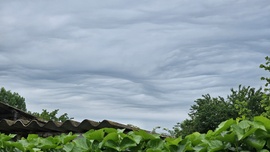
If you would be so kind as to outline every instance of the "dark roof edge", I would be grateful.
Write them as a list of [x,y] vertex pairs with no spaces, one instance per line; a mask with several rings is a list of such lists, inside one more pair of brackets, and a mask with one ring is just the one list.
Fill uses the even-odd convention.
[[0,107],[5,109],[8,110],[12,111],[13,110],[17,111],[19,114],[25,117],[30,119],[34,119],[38,120],[38,118],[37,117],[30,114],[26,112],[14,107],[2,102],[1,100],[0,103]]

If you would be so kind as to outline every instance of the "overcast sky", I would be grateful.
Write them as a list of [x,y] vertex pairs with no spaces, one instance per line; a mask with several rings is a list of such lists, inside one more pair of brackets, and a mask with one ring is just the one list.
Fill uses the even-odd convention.
[[130,0],[90,1],[54,0],[42,1],[0,0],[0,86],[17,93],[26,98],[27,110],[40,112],[44,109],[52,110],[60,108],[60,113],[67,113],[76,120],[81,121],[85,119],[100,121],[106,119],[125,124],[131,124],[150,130],[157,126],[172,128],[176,123],[188,118],[189,109],[195,100],[208,93],[214,97],[219,95],[226,97],[230,92],[230,88],[236,88],[240,84],[258,88],[264,84],[259,77],[268,74],[258,66],[265,61],[264,57],[270,54],[270,0],[179,0],[175,1],[159,0]]

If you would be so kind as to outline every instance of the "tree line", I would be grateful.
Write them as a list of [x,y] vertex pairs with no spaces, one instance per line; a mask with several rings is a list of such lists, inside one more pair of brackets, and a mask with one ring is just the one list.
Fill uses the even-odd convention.
[[[218,96],[219,97],[212,97],[210,94],[202,95],[202,97],[194,101],[195,103],[191,106],[190,111],[188,114],[190,119],[186,119],[182,122],[176,124],[170,132],[174,136],[185,136],[190,134],[194,132],[207,133],[207,131],[216,129],[220,123],[231,118],[246,119],[251,120],[255,116],[261,115],[270,118],[270,90],[269,86],[270,82],[270,77],[261,77],[261,80],[265,81],[265,89],[260,88],[258,89],[248,86],[249,87],[239,85],[238,89],[231,89],[230,94],[226,98]],[[259,66],[266,71],[270,72],[270,59],[269,56],[265,57],[266,63]]]

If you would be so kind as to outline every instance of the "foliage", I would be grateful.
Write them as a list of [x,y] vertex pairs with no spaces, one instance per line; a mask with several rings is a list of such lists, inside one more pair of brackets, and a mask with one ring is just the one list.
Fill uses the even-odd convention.
[[[2,102],[11,106],[19,109],[26,112],[27,111],[26,107],[25,98],[24,98],[17,93],[16,92],[12,93],[9,89],[7,92],[3,86],[0,91],[0,102]],[[62,121],[68,120],[73,118],[69,118],[67,113],[65,113],[59,116],[59,117],[57,116],[59,109],[54,110],[50,112],[45,109],[43,109],[41,113],[28,111],[28,113],[29,113],[44,120],[60,121],[64,122]]]
[[[264,109],[266,111],[261,114],[264,116],[270,118],[270,90],[269,86],[270,82],[270,77],[261,77],[261,80],[265,80],[266,82],[265,87],[267,87],[263,90],[265,90],[265,93],[261,102],[262,109],[263,107]],[[265,71],[269,71],[270,73],[270,57],[267,56],[265,59],[266,59],[266,63],[265,64],[261,64],[260,67],[261,69],[262,67]]]
[[218,126],[219,123],[226,120],[226,119],[231,118],[234,113],[233,108],[228,108],[229,104],[223,100],[225,99],[221,97],[215,98],[211,97],[208,93],[207,95],[203,95],[202,98],[196,100],[194,105],[191,106],[191,111],[189,115],[191,119],[187,119],[173,128],[178,136],[180,135],[185,136],[192,133],[193,132],[198,131],[196,132],[206,133],[208,130],[213,129]]
[[[261,69],[262,67],[265,71],[269,71],[270,73],[270,57],[266,56],[265,58],[266,62],[265,64],[261,64],[260,67]],[[265,80],[266,82],[265,87],[269,87],[268,86],[270,83],[270,77],[261,77],[261,80]],[[265,89],[269,91],[269,88],[267,88]]]
[[270,118],[270,93],[266,94],[265,95],[264,93],[263,98],[261,102],[262,109],[263,107],[265,111],[261,114],[264,116]]
[[0,151],[6,152],[10,151],[21,152],[27,152],[25,151],[34,152],[40,151],[49,152],[85,152],[89,151],[102,152],[100,151],[109,152],[134,151],[139,152],[215,152],[219,151],[224,152],[233,152],[248,151],[269,152],[270,146],[270,120],[262,116],[256,116],[252,121],[248,120],[230,119],[221,123],[214,131],[211,130],[204,134],[195,132],[183,138],[182,137],[174,138],[169,137],[163,138],[156,134],[152,134],[141,130],[136,130],[126,133],[122,129],[105,128],[97,130],[91,130],[81,135],[69,133],[53,137],[42,138],[35,134],[29,134],[27,138],[23,138],[15,142],[11,140],[16,136],[14,135],[10,135],[0,134]]
[[262,90],[262,88],[260,88],[257,90],[254,88],[249,87],[251,86],[245,87],[243,87],[240,85],[239,84],[238,91],[231,89],[231,95],[228,96],[228,102],[232,104],[235,109],[238,113],[237,117],[244,117],[250,119],[255,116],[261,115],[264,111],[264,110],[261,106],[261,100],[263,99],[264,93]]
[[0,91],[0,102],[2,102],[9,105],[19,109],[23,111],[24,111],[28,110],[26,108],[25,99],[19,95],[20,94],[14,92],[13,94],[10,90],[7,91],[3,86]]
[[[235,118],[239,117],[249,119],[249,120],[255,116],[262,115],[266,117],[270,118],[270,88],[268,87],[270,83],[270,77],[261,77],[261,80],[266,80],[265,88],[263,92],[262,88],[255,90],[255,88],[247,87],[243,87],[239,84],[238,90],[231,89],[231,94],[227,96],[226,102],[222,97],[215,98],[211,98],[209,94],[205,95],[201,98],[196,100],[194,105],[191,106],[191,111],[189,115],[191,119],[187,119],[180,123],[176,124],[173,128],[176,136],[182,135],[184,136],[193,132],[197,131],[202,133],[206,133],[206,131],[212,129],[217,126],[217,124],[226,119]],[[266,63],[259,66],[262,68],[266,71],[270,71],[270,59],[267,55],[266,59]]]
[[33,112],[34,113],[28,112],[35,116],[44,120],[45,120],[49,121],[47,120],[58,121],[63,122],[70,119],[74,119],[73,118],[69,118],[67,113],[65,113],[59,116],[59,117],[57,116],[59,109],[54,110],[50,112],[45,109],[43,109],[41,113]]
[[257,90],[255,88],[247,87],[243,87],[239,84],[238,90],[231,89],[231,94],[227,96],[226,100],[221,97],[212,97],[208,94],[202,96],[202,98],[195,100],[195,104],[191,106],[189,115],[191,119],[187,119],[180,123],[179,123],[173,128],[176,136],[180,135],[185,136],[194,132],[206,133],[208,130],[212,130],[217,127],[219,123],[228,119],[232,118],[243,117],[251,119],[255,116],[262,114],[265,110],[261,106],[261,101],[263,98],[264,94],[261,88]]
[[216,98],[212,98],[208,93],[207,95],[203,95],[203,99],[198,99],[195,101],[196,105],[191,106],[191,111],[189,115],[192,119],[194,123],[194,127],[193,125],[194,130],[200,132],[204,133],[208,131],[208,130],[212,130],[217,127],[219,123],[228,119],[229,118],[235,117],[235,112],[231,106],[228,102],[225,102],[224,98],[220,97]]

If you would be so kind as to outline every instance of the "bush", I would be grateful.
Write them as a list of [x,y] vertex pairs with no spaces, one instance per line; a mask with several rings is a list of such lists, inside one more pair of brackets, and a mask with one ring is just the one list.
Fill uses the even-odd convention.
[[188,135],[183,139],[182,137],[174,138],[171,137],[163,138],[156,134],[151,134],[142,130],[135,130],[128,133],[124,133],[124,130],[109,128],[105,128],[97,130],[91,130],[81,135],[73,134],[72,133],[59,135],[59,136],[43,138],[35,134],[29,134],[27,138],[23,138],[17,141],[11,141],[16,135],[10,135],[0,134],[0,151],[4,151],[9,152],[9,151],[22,152],[28,151],[32,152],[41,151],[50,152],[48,151],[57,152],[75,152],[92,151],[99,152],[103,151],[108,152],[129,151],[148,152],[185,152],[189,151],[204,152],[209,152],[222,151],[226,152],[243,151],[253,151],[268,152],[270,148],[270,121],[268,118],[261,116],[256,116],[253,121],[248,120],[230,119],[220,124],[214,131],[210,130],[206,134],[201,134],[197,132]]

